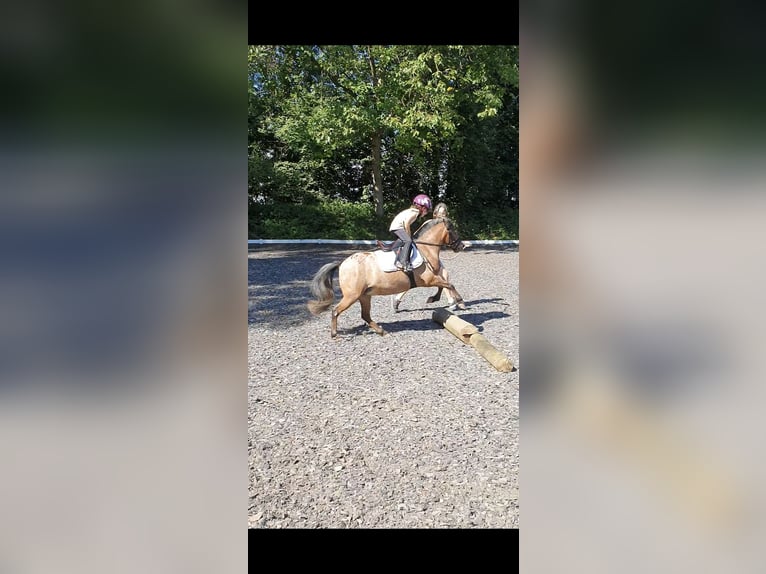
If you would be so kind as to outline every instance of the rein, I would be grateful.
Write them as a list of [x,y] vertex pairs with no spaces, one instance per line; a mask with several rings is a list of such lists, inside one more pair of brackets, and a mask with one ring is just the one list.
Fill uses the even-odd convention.
[[413,240],[413,243],[420,245],[424,245],[440,247],[448,247],[454,249],[461,240],[457,239],[449,243],[431,243],[417,240]]
[[[438,248],[447,247],[456,251],[461,239],[457,236],[453,241],[445,243],[434,243],[420,240],[413,238],[413,244],[418,245],[422,245],[438,247]],[[424,256],[427,267],[431,270],[432,273],[437,274],[441,268],[440,255],[437,253],[437,264],[435,268],[428,258]],[[427,224],[430,228],[431,223],[427,222],[424,226],[419,229],[416,233],[420,233]],[[449,227],[447,227],[449,237],[453,236]]]
[[413,243],[420,245],[425,245],[441,247],[450,247],[448,246],[452,244],[447,244],[441,243],[443,244],[430,243],[422,241],[414,240]]
[[457,258],[460,254],[461,253],[454,253],[453,255],[449,257],[445,257],[444,255],[440,254],[440,260],[443,261],[451,261]]
[[[460,242],[460,238],[456,238],[454,241],[447,243],[433,243],[427,242],[413,238],[413,243],[419,245],[425,245],[439,247],[447,247],[451,249],[455,249]],[[434,220],[425,223],[416,233],[420,233],[425,226],[430,226]],[[439,218],[443,220],[447,218]]]

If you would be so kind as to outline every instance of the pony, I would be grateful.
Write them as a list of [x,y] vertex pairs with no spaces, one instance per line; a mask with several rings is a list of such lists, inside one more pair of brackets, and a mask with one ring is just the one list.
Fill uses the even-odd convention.
[[418,264],[419,257],[415,255],[412,259],[415,269],[409,273],[399,270],[385,271],[380,263],[383,254],[382,250],[358,252],[341,261],[329,263],[320,268],[311,281],[310,290],[315,299],[308,302],[307,306],[312,315],[319,315],[331,307],[335,297],[332,280],[336,269],[338,273],[338,282],[342,295],[340,302],[333,308],[331,322],[331,338],[337,337],[337,317],[356,302],[360,302],[362,319],[376,334],[385,335],[386,331],[371,319],[371,296],[399,294],[414,287],[436,287],[449,290],[458,305],[465,304],[445,274],[439,258],[440,248],[447,247],[458,253],[465,247],[451,221],[446,217],[436,217],[424,223],[413,236],[413,245],[416,246],[422,261]]

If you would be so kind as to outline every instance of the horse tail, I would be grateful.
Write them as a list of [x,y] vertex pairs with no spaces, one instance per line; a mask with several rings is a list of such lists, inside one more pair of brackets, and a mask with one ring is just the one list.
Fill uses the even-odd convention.
[[340,266],[341,262],[329,263],[320,268],[314,277],[310,285],[310,289],[313,296],[318,299],[307,302],[307,306],[312,314],[317,315],[325,311],[332,305],[334,298],[334,293],[332,285],[333,273]]

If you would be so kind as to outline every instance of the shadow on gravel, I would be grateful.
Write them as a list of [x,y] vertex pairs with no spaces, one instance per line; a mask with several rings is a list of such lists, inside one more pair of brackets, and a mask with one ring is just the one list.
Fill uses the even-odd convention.
[[[342,260],[357,250],[296,246],[250,250],[248,260],[248,324],[265,325],[272,328],[287,327],[301,324],[313,318],[305,305],[312,297],[309,286],[314,275],[324,264]],[[338,290],[336,289],[336,303],[338,299]]]
[[505,298],[492,298],[488,299],[466,300],[465,302],[466,306],[470,307],[485,303],[497,303],[508,304]]
[[406,331],[420,331],[422,332],[440,329],[442,326],[434,322],[430,319],[421,319],[417,320],[405,320],[389,322],[379,322],[380,326],[390,333],[394,333]]
[[312,317],[305,304],[311,297],[308,287],[308,281],[298,281],[283,285],[250,285],[248,291],[248,324],[270,324],[270,326],[291,326],[307,321]]
[[[414,307],[406,308],[401,306],[397,312],[399,314],[432,310],[439,308],[449,308],[444,295],[443,295],[441,300],[434,306],[429,305],[422,307]],[[490,299],[481,299],[470,301],[466,300],[465,304],[467,308],[464,312],[459,309],[454,310],[450,309],[451,312],[458,314],[463,314],[471,308],[484,303],[500,303],[504,305],[509,304],[504,298],[492,298]],[[427,297],[424,297],[423,300],[424,302]]]
[[479,332],[483,330],[482,324],[492,320],[500,319],[512,316],[508,313],[497,311],[489,311],[491,312],[479,313],[472,313],[460,312],[456,313],[460,318],[470,323],[479,328]]
[[[405,331],[428,331],[442,329],[441,325],[433,321],[432,318],[415,320],[405,320],[389,322],[378,322],[384,329],[390,333]],[[477,327],[481,332],[482,328],[481,326],[484,322],[511,316],[507,313],[496,311],[482,313],[471,313],[459,312],[454,314]]]

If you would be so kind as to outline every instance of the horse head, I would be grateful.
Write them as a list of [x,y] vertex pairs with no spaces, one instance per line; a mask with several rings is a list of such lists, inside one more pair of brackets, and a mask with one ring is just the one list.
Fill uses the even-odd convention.
[[444,220],[447,231],[447,246],[456,252],[464,250],[465,246],[451,221],[445,217]]
[[446,217],[436,217],[424,223],[414,236],[416,243],[431,244],[431,245],[448,247],[456,252],[463,250],[465,246],[461,240],[458,233],[451,220]]

